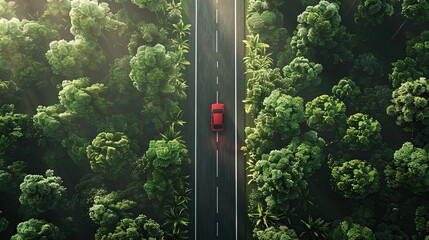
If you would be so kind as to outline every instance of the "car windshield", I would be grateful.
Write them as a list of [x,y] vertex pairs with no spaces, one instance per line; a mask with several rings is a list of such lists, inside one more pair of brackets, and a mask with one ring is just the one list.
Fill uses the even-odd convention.
[[213,113],[221,113],[224,111],[220,109],[215,109],[214,108]]
[[221,129],[222,127],[223,126],[219,124],[215,124],[214,127],[214,129]]

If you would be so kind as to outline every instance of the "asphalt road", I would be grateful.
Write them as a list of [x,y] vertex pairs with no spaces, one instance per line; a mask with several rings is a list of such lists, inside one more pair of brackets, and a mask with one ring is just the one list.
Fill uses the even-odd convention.
[[[245,188],[245,162],[240,148],[244,141],[244,110],[242,102],[245,93],[243,60],[244,54],[244,0],[190,0],[189,15],[192,27],[189,58],[191,62],[190,70],[187,75],[188,83],[188,102],[186,110],[187,132],[187,141],[190,155],[192,159],[192,174],[193,200],[191,208],[191,239],[209,240],[214,239],[230,240],[235,239],[245,239],[245,221],[246,217]],[[217,134],[210,130],[210,105],[217,102],[225,104],[225,130]]]

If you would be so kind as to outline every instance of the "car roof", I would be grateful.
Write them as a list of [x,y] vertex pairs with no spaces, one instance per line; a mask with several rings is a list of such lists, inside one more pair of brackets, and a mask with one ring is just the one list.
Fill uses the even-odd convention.
[[216,124],[222,124],[222,114],[218,113],[219,114],[214,114],[213,117],[213,123]]

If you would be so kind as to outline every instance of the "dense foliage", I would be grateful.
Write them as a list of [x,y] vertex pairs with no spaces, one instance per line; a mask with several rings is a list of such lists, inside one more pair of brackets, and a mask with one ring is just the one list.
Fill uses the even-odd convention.
[[191,27],[186,21],[187,6],[178,0],[114,0],[41,0],[34,1],[0,0],[0,239],[56,239],[189,239],[190,214],[188,209],[191,191],[188,181],[190,160],[186,144],[182,139],[183,118],[182,109],[187,96],[184,74],[189,63],[186,59],[189,48],[188,39]]
[[[246,113],[245,144],[242,148],[247,159],[246,173],[248,178],[248,216],[252,225],[254,239],[313,239],[349,240],[354,239],[427,239],[429,213],[427,199],[429,178],[428,173],[429,135],[428,108],[429,44],[429,5],[427,1],[405,0],[320,1],[314,0],[288,1],[249,0],[247,7],[247,30],[245,64],[247,87],[244,103]],[[311,133],[313,141],[304,140],[302,133]],[[281,47],[276,40],[282,32],[283,41]]]

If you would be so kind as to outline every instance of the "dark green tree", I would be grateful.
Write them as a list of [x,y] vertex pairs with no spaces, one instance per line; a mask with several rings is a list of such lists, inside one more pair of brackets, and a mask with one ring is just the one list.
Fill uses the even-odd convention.
[[429,187],[429,168],[429,156],[428,152],[424,149],[416,147],[410,142],[405,142],[399,150],[395,151],[393,161],[387,165],[384,171],[386,178],[387,185],[392,188],[405,187],[403,188],[410,189],[414,193],[418,193],[427,192]]
[[411,238],[406,234],[406,233],[401,230],[400,226],[392,224],[388,224],[382,223],[377,226],[377,232],[375,232],[375,238],[378,240],[407,240]]
[[361,1],[355,14],[355,18],[354,18],[356,23],[361,23],[365,26],[368,25],[372,25],[381,24],[386,16],[391,16],[394,12],[394,1],[388,0],[389,1],[375,0],[365,0]]
[[371,229],[367,228],[355,223],[353,223],[352,219],[346,219],[342,221],[333,229],[332,234],[330,239],[335,240],[374,240],[376,239],[374,234]]
[[53,224],[46,221],[32,218],[24,222],[19,223],[17,227],[17,233],[11,237],[11,240],[34,240],[38,239],[53,240],[60,240],[65,239],[64,235],[58,227]]
[[425,237],[429,236],[429,205],[427,204],[423,205],[421,205],[416,208],[415,212],[415,216],[414,221],[416,225],[416,230],[418,234],[418,236],[422,238]]
[[66,188],[62,185],[62,181],[61,177],[55,176],[54,171],[50,169],[46,171],[45,176],[39,175],[29,175],[25,176],[24,181],[20,184],[21,194],[19,200],[21,204],[26,206],[38,212],[44,212],[48,210],[54,209],[60,204],[63,199],[66,192]]
[[127,136],[120,132],[111,133],[107,132],[100,132],[92,142],[86,149],[87,156],[90,161],[91,168],[94,172],[103,174],[106,178],[116,179],[120,176],[124,175],[129,168],[130,163],[132,163],[135,158],[135,156],[131,149],[131,145],[130,140]]
[[422,23],[426,22],[429,18],[429,3],[428,1],[408,0],[402,0],[402,14],[416,23]]
[[26,146],[31,139],[35,132],[32,125],[31,118],[26,114],[19,113],[15,113],[15,106],[12,104],[5,104],[0,107],[0,160],[6,160],[10,163],[18,158],[23,157],[22,153],[27,151],[28,146]]
[[379,178],[378,171],[368,163],[361,160],[354,159],[349,161],[344,162],[342,165],[333,167],[331,172],[332,182],[337,190],[346,198],[360,199],[364,198],[369,194],[376,192],[379,188]]
[[355,83],[352,79],[345,77],[340,80],[336,86],[335,84],[332,88],[332,94],[338,99],[342,101],[349,102],[353,102],[361,93],[360,89]]
[[358,55],[354,60],[353,65],[350,72],[350,78],[354,80],[358,86],[363,88],[370,87],[380,84],[380,85],[385,84],[385,68],[383,64],[373,53],[369,52],[365,52]]
[[342,142],[348,145],[351,150],[368,150],[374,147],[375,145],[380,143],[382,139],[381,134],[381,126],[379,122],[368,115],[360,113],[355,114],[350,116],[347,120],[347,129],[346,129],[342,139]]

